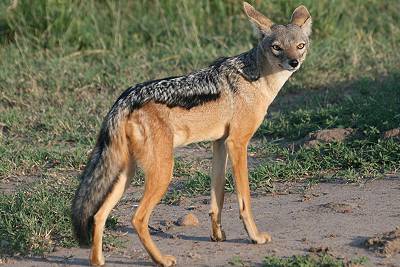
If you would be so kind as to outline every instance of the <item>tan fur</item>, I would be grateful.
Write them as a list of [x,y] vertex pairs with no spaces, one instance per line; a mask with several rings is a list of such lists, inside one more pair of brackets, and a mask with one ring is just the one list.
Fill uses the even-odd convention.
[[224,138],[213,142],[213,161],[212,165],[211,186],[211,208],[209,214],[211,218],[212,230],[211,239],[214,241],[224,241],[226,238],[225,233],[222,229],[221,222],[221,213],[223,206],[224,196],[225,176],[227,160],[227,151]]
[[[237,81],[238,92],[232,92],[226,85],[218,99],[189,109],[178,107],[170,107],[152,102],[148,103],[131,113],[122,128],[121,139],[118,143],[129,148],[124,160],[125,170],[120,174],[117,182],[94,218],[93,244],[90,259],[92,265],[100,265],[105,264],[101,249],[102,243],[102,235],[105,221],[109,213],[121,197],[131,176],[134,164],[138,164],[143,170],[146,176],[144,194],[132,220],[132,225],[136,230],[143,245],[155,263],[162,266],[170,266],[176,263],[175,257],[161,253],[152,240],[148,228],[148,224],[151,212],[164,195],[172,178],[174,148],[195,142],[204,141],[213,141],[213,153],[210,214],[212,230],[211,239],[215,241],[223,241],[226,237],[221,225],[221,211],[223,206],[226,162],[228,154],[232,165],[239,206],[240,217],[251,240],[255,243],[261,244],[270,241],[271,237],[268,233],[259,231],[255,225],[251,209],[247,157],[247,147],[251,138],[262,122],[269,106],[292,73],[282,68],[277,64],[269,63],[267,59],[260,68],[261,76],[257,81],[251,81],[241,78]],[[259,24],[264,28],[271,27],[270,20],[266,18],[249,5],[245,3],[245,9],[248,16],[256,16],[251,20]],[[300,16],[306,12],[300,7],[301,14],[293,15],[296,22],[308,20]]]

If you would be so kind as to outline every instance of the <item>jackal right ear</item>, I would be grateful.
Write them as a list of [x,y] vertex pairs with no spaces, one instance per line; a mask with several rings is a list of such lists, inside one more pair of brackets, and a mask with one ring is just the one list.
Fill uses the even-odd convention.
[[246,2],[244,2],[243,5],[244,10],[249,19],[255,27],[260,38],[262,38],[265,34],[269,32],[271,27],[273,24],[273,22],[261,13],[254,8],[253,6]]
[[292,15],[291,22],[293,24],[301,27],[304,32],[309,36],[311,33],[312,20],[311,16],[309,12],[305,6],[301,5],[294,10]]

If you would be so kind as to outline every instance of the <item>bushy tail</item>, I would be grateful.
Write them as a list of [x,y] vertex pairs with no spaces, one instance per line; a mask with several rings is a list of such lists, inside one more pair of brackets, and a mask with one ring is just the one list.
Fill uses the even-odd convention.
[[81,176],[80,184],[76,192],[72,205],[72,219],[75,236],[81,245],[89,245],[90,238],[94,215],[96,214],[117,180],[122,169],[120,157],[125,154],[123,150],[128,148],[122,145],[124,142],[120,140],[125,137],[119,126],[120,123],[112,123],[117,119],[122,120],[119,116],[111,118],[112,114],[111,111],[104,122],[98,138],[97,143]]

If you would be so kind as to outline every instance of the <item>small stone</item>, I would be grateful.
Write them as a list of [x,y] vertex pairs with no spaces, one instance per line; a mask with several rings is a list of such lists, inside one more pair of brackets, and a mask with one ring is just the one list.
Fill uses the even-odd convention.
[[329,250],[329,248],[324,246],[321,246],[317,247],[310,247],[308,251],[314,253],[327,253]]
[[198,254],[194,252],[189,252],[188,257],[194,259],[201,259],[201,256]]
[[352,213],[354,208],[352,205],[345,203],[336,203],[330,202],[328,203],[319,205],[322,207],[333,211],[339,213]]
[[199,225],[199,221],[197,217],[192,213],[188,213],[188,214],[178,219],[176,223],[179,226],[195,226]]
[[177,202],[177,205],[182,206],[189,206],[191,205],[191,201],[190,199],[185,197],[181,197]]
[[207,199],[203,199],[202,203],[208,205],[206,204],[210,204],[210,200],[206,198]]
[[337,234],[332,233],[330,234],[329,234],[325,237],[328,238],[334,238],[338,237]]
[[3,133],[4,135],[8,134],[9,130],[9,127],[5,124],[0,122],[0,137]]

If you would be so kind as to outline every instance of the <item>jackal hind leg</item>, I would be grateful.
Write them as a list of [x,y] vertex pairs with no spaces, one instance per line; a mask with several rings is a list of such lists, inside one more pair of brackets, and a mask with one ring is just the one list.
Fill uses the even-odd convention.
[[211,182],[211,205],[209,214],[211,219],[211,224],[212,228],[211,239],[213,241],[222,241],[226,240],[225,232],[223,230],[221,224],[221,215],[223,206],[224,198],[225,174],[226,170],[227,158],[227,153],[225,144],[225,140],[221,140],[214,141],[213,146],[213,154]]
[[102,238],[106,220],[111,211],[122,197],[125,190],[129,183],[130,178],[133,172],[133,166],[129,166],[129,167],[118,175],[117,181],[114,185],[112,191],[108,195],[106,199],[100,208],[97,212],[94,217],[93,226],[93,240],[89,259],[90,265],[95,266],[101,266],[105,264],[105,260],[102,251]]
[[[157,146],[157,144],[152,145],[153,151],[150,156],[147,156],[148,160],[142,164],[146,178],[145,179],[145,184],[144,193],[135,214],[132,219],[132,225],[136,230],[140,240],[146,250],[157,265],[162,266],[171,266],[176,264],[176,260],[175,257],[168,255],[163,255],[152,240],[148,228],[149,219],[154,208],[162,198],[166,192],[172,177],[173,165],[173,151],[172,144],[168,146],[168,141],[162,143],[160,139]],[[149,151],[144,148],[144,151],[150,152]]]

